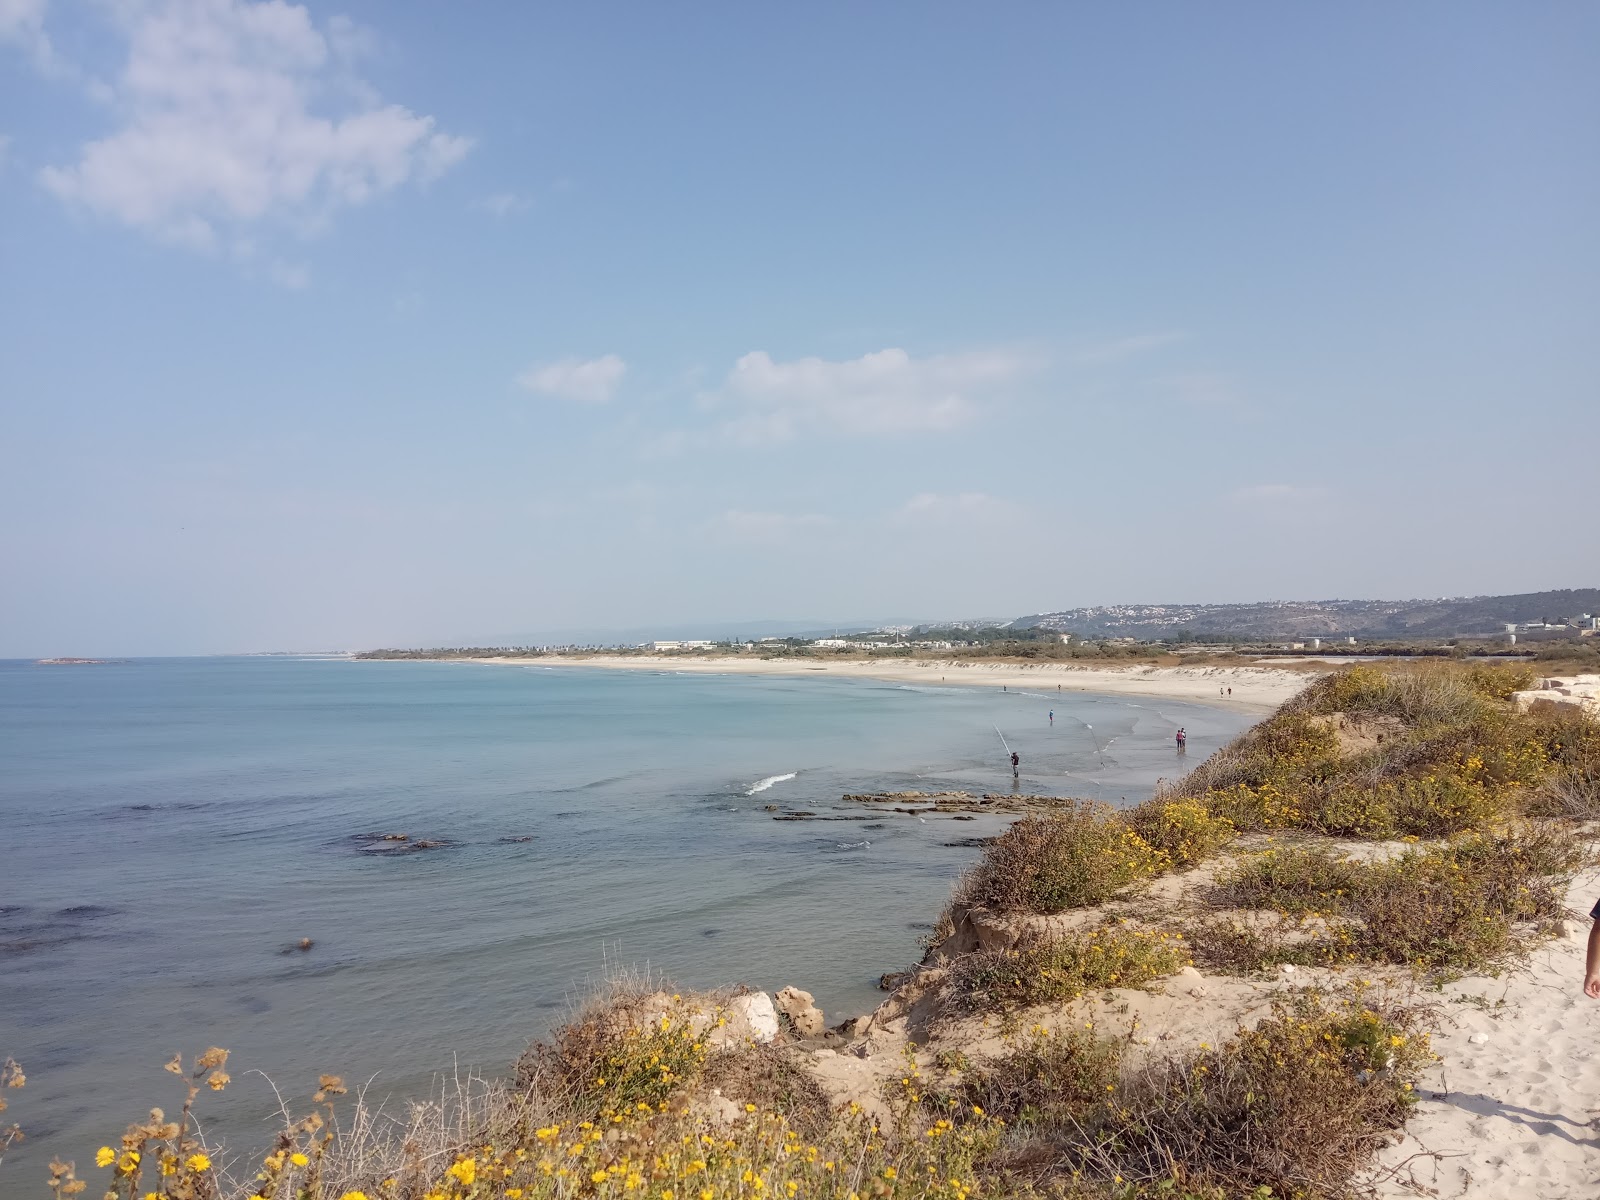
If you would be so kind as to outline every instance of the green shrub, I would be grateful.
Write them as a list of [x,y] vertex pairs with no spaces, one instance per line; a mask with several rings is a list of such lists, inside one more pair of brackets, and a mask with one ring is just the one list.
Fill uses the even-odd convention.
[[999,911],[1018,911],[1047,914],[1100,904],[1133,883],[1150,877],[1165,869],[1168,862],[1108,806],[1084,801],[1045,817],[1030,817],[1019,821],[985,848],[984,856],[963,888],[969,901]]
[[1069,1105],[1058,1117],[1026,1123],[1008,1158],[1019,1166],[1032,1165],[1071,1196],[1110,1195],[1121,1198],[1202,1197],[1212,1200],[1265,1196],[1330,1200],[1354,1196],[1353,1181],[1404,1122],[1414,1102],[1415,1078],[1432,1057],[1418,1011],[1379,1005],[1360,997],[1339,1004],[1308,994],[1275,1007],[1271,1016],[1216,1048],[1204,1047],[1195,1055],[1152,1062],[1127,1078],[1097,1111]]
[[1545,826],[1525,826],[1509,831],[1467,834],[1443,846],[1411,851],[1389,862],[1360,863],[1317,849],[1284,849],[1260,854],[1220,877],[1211,894],[1214,906],[1333,918],[1319,927],[1202,922],[1188,930],[1195,954],[1210,965],[1249,970],[1290,962],[1305,965],[1328,965],[1355,960],[1438,969],[1493,969],[1525,949],[1532,938],[1555,927],[1561,916],[1566,882],[1584,857],[1581,848],[1561,830]]
[[1219,907],[1266,909],[1291,914],[1342,912],[1347,908],[1358,889],[1366,883],[1366,867],[1322,848],[1281,848],[1268,851],[1245,860],[1219,876],[1212,890],[1212,902]]
[[1194,799],[1170,800],[1159,796],[1136,807],[1127,814],[1127,821],[1144,842],[1162,855],[1172,869],[1188,869],[1211,857],[1235,835],[1234,825],[1227,817],[1209,812],[1204,804]]
[[1182,969],[1190,960],[1181,934],[1137,930],[1114,924],[1043,939],[1009,950],[981,951],[958,960],[951,981],[957,1007],[969,1011],[1070,1001],[1093,989],[1107,987],[1137,988]]
[[1001,1058],[984,1061],[967,1071],[955,1093],[962,1104],[1013,1126],[1052,1128],[1069,1121],[1082,1121],[1103,1107],[1118,1081],[1123,1046],[1118,1042],[1096,1036],[1093,1030],[1074,1024],[1053,1032],[1037,1026],[1017,1047]]

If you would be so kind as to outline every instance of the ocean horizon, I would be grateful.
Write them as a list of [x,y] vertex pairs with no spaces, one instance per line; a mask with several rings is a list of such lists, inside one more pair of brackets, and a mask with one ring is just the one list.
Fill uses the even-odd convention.
[[[470,1069],[498,1075],[610,969],[653,969],[685,987],[794,985],[812,992],[832,1023],[873,1008],[880,974],[912,965],[956,878],[1006,820],[868,816],[840,799],[844,792],[915,790],[1011,791],[1002,743],[1021,754],[1020,791],[1135,803],[1234,736],[1254,718],[1210,705],[1137,697],[829,678],[728,676],[661,671],[255,656],[132,660],[71,667],[0,661],[0,821],[0,1056],[19,1060],[30,1078],[8,1113],[29,1134],[6,1168],[31,1172],[56,1155],[84,1162],[153,1104],[175,1109],[179,1096],[160,1066],[175,1053],[227,1046],[235,1084],[200,1109],[208,1132],[243,1150],[270,1139],[278,1090],[302,1100],[326,1071],[396,1101],[426,1092],[438,1073]],[[858,820],[774,821],[793,810]],[[1176,756],[1173,731],[1188,729],[1187,759]]]

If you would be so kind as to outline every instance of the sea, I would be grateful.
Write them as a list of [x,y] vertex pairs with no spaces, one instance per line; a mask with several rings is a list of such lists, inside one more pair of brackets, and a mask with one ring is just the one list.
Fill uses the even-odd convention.
[[[0,1165],[0,1193],[37,1180],[53,1155],[88,1166],[94,1151],[157,1104],[175,1112],[183,1098],[162,1065],[175,1054],[227,1047],[233,1085],[200,1101],[206,1135],[244,1152],[270,1141],[279,1101],[303,1105],[322,1073],[336,1073],[393,1108],[447,1075],[499,1074],[603,978],[618,971],[655,972],[682,989],[739,983],[810,990],[832,1024],[879,1003],[878,977],[913,964],[957,877],[1004,822],[864,813],[844,793],[910,790],[1024,791],[1135,803],[1187,768],[1173,741],[1182,725],[1195,763],[1251,723],[1237,710],[1160,699],[935,683],[920,686],[825,676],[743,676],[575,667],[267,656],[135,660],[87,665],[0,662],[0,1059],[15,1058],[28,1076],[0,1123],[17,1122],[28,1136]],[[856,820],[775,820],[794,811]],[[1022,759],[1014,785],[1006,752]]]

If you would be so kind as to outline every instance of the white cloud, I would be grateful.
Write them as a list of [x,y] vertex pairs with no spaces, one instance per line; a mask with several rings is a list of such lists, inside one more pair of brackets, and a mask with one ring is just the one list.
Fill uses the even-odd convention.
[[44,30],[44,17],[48,0],[0,0],[0,44],[16,44],[31,54],[40,70],[48,70],[55,61],[50,41]]
[[727,510],[712,521],[712,530],[730,540],[749,543],[770,544],[786,542],[794,535],[826,528],[834,523],[831,518],[816,514],[787,514],[772,512],[737,510]]
[[1026,373],[1033,364],[1023,355],[1001,350],[914,358],[903,349],[889,348],[841,362],[812,357],[777,363],[764,351],[749,352],[737,361],[716,401],[745,410],[725,427],[727,432],[743,441],[777,441],[805,431],[857,435],[949,430],[971,419],[996,391]]
[[568,359],[530,368],[518,377],[517,382],[525,389],[536,393],[583,403],[598,404],[607,402],[612,396],[626,371],[626,363],[615,353],[591,360]]
[[[269,217],[312,229],[340,208],[358,205],[409,182],[431,180],[462,159],[471,142],[436,130],[436,120],[395,104],[381,104],[366,85],[339,65],[364,45],[364,34],[348,20],[331,21],[326,34],[315,26],[306,8],[279,0],[132,0],[116,8],[129,44],[126,66],[109,90],[121,128],[82,147],[76,163],[44,168],[40,181],[62,199],[167,240],[204,248]],[[346,97],[342,112],[329,112],[338,96]]]
[[944,518],[996,511],[1006,506],[1002,502],[984,492],[965,492],[950,494],[923,492],[913,496],[894,514],[900,519]]

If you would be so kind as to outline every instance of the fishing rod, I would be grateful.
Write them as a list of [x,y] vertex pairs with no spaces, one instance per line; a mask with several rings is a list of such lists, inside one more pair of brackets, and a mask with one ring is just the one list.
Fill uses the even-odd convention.
[[1099,745],[1097,736],[1092,725],[1086,722],[1082,722],[1091,735],[1091,738],[1094,743],[1101,768],[1104,769],[1104,765],[1103,753]]
[[994,727],[997,734],[999,736],[1006,753],[1009,757],[1011,750],[1003,734],[996,725]]

